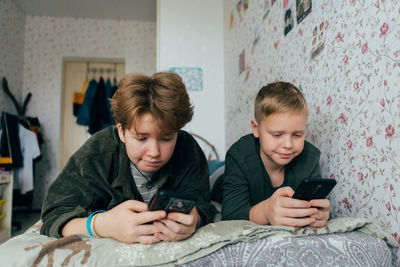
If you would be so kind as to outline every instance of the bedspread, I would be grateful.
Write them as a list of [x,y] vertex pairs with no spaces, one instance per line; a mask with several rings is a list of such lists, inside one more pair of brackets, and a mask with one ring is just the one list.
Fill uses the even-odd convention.
[[103,238],[97,239],[84,235],[76,235],[58,239],[45,236],[39,234],[40,222],[35,225],[23,234],[11,239],[0,246],[1,266],[74,266],[84,264],[88,266],[138,266],[161,265],[171,266],[185,264],[189,266],[207,265],[214,266],[275,266],[279,265],[310,266],[391,266],[391,255],[389,247],[397,247],[398,245],[392,236],[385,233],[377,225],[366,219],[360,218],[337,218],[329,221],[326,227],[318,229],[307,227],[300,228],[279,226],[262,226],[246,221],[225,221],[209,224],[199,229],[191,238],[178,242],[162,242],[150,245],[134,244],[125,244],[112,239]]

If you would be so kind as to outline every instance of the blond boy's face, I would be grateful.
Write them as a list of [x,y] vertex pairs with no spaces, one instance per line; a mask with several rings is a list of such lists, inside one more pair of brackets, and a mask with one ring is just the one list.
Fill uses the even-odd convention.
[[270,171],[281,169],[302,152],[304,146],[307,118],[307,114],[289,113],[276,113],[264,117],[260,123],[254,120],[251,121],[252,128],[254,137],[259,138],[260,144],[260,155],[266,169]]
[[123,130],[120,124],[118,126],[118,132],[120,140],[125,143],[127,152],[129,158],[141,171],[148,172],[156,172],[169,161],[173,153],[177,139],[177,132],[169,135],[160,135],[158,132],[159,127],[151,114],[145,114],[138,118],[136,130],[133,126],[132,128]]

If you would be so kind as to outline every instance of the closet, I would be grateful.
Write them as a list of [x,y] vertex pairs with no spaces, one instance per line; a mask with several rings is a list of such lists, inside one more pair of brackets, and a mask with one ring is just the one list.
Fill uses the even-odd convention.
[[[124,60],[114,59],[116,60],[102,59],[65,59],[63,65],[63,78],[62,103],[60,145],[60,157],[58,169],[60,172],[64,167],[68,160],[91,135],[88,131],[89,127],[77,123],[77,118],[74,114],[74,93],[79,92],[86,78],[89,82],[94,78],[98,83],[101,77],[102,77],[106,83],[109,78],[112,84],[114,84],[114,77],[117,82],[125,75],[125,65]],[[97,103],[93,103],[95,106]]]

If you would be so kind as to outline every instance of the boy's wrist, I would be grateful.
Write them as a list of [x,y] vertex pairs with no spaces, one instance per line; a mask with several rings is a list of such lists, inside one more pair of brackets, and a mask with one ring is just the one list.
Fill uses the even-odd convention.
[[110,237],[109,233],[107,231],[108,227],[104,227],[107,225],[107,214],[105,213],[100,213],[96,216],[96,220],[94,221],[93,228],[95,229],[97,236],[102,238],[105,237]]

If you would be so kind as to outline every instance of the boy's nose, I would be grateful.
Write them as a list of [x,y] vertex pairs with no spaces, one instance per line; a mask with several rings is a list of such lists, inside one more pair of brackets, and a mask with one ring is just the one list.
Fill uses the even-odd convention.
[[283,142],[283,146],[286,148],[291,148],[292,146],[292,139],[289,137],[285,137],[287,138],[284,138]]
[[150,142],[148,150],[148,153],[147,154],[152,157],[156,157],[160,154],[160,150],[158,142]]

